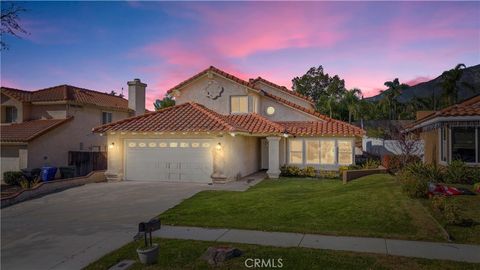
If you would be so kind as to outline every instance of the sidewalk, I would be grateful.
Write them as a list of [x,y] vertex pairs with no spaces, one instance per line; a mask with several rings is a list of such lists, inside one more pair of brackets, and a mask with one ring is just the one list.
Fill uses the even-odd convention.
[[166,226],[162,226],[161,230],[154,233],[155,237],[195,240],[225,242],[251,244],[282,247],[298,247],[372,253],[399,256],[458,261],[474,263],[480,263],[480,245],[455,244],[449,243],[397,240],[378,238],[332,236],[296,233],[272,232],[232,229],[212,229],[196,227]]

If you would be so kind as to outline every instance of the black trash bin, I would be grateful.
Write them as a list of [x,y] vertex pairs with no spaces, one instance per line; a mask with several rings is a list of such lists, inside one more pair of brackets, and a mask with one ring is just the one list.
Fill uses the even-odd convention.
[[64,166],[66,167],[61,167],[59,168],[62,180],[63,179],[70,178],[74,178],[76,175],[76,167],[74,166]]
[[21,171],[23,175],[29,182],[33,182],[35,180],[40,176],[41,170],[40,168],[24,168],[26,169],[21,169]]

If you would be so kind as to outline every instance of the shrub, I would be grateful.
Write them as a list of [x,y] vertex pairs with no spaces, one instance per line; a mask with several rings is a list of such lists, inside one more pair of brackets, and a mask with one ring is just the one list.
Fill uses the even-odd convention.
[[480,167],[471,167],[469,170],[469,174],[472,183],[480,183]]
[[428,190],[428,181],[424,180],[425,179],[418,178],[406,172],[402,171],[397,176],[402,184],[402,189],[409,197],[414,198],[424,198],[427,196]]
[[449,199],[450,200],[445,200],[444,210],[443,214],[446,221],[450,224],[459,224],[463,222],[463,220],[460,215],[460,210],[455,200]]
[[380,163],[379,161],[371,159],[367,159],[367,160],[362,166],[363,169],[374,169],[379,167]]
[[431,204],[433,209],[442,212],[445,208],[445,203],[446,199],[445,196],[439,195],[434,195],[431,199]]
[[339,172],[337,171],[328,171],[323,170],[319,171],[319,174],[321,178],[330,179],[337,179],[339,176]]
[[469,183],[470,177],[470,169],[466,166],[464,162],[459,160],[453,160],[446,168],[445,177],[444,179],[446,183]]
[[444,177],[444,173],[441,167],[439,167],[435,165],[429,164],[425,164],[421,162],[415,162],[413,163],[407,164],[404,169],[406,171],[413,176],[418,179],[420,179],[431,182],[442,182]]
[[302,171],[303,176],[308,177],[314,177],[316,176],[316,172],[314,167],[308,166],[309,167],[305,167]]
[[476,192],[480,193],[480,182],[476,183],[475,183],[473,187],[473,190]]
[[348,170],[358,170],[362,168],[363,167],[359,165],[355,165],[353,164],[348,166]]
[[4,182],[8,185],[20,185],[20,182],[23,178],[23,174],[19,171],[6,171],[8,172],[4,172],[3,178],[4,176]]
[[281,169],[281,174],[282,176],[293,177],[304,176],[304,171],[300,168],[296,166],[288,165],[286,166],[282,166]]
[[19,185],[24,189],[26,189],[30,188],[30,183],[27,179],[23,179],[19,181]]

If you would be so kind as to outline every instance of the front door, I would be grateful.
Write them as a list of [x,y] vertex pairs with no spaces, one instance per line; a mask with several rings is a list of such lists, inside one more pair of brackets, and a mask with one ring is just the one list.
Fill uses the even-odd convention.
[[269,165],[269,149],[268,140],[266,139],[261,139],[261,169],[268,169]]

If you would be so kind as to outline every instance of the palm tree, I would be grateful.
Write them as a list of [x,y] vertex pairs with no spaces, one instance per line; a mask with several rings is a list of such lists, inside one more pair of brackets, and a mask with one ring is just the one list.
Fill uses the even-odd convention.
[[448,105],[449,106],[454,104],[457,103],[458,95],[458,90],[457,83],[461,78],[463,74],[463,70],[467,67],[466,66],[465,64],[460,63],[456,65],[453,69],[443,72],[441,76],[442,80],[441,85],[444,91],[443,94],[443,98],[447,101]]
[[389,119],[392,120],[396,118],[398,114],[398,109],[399,105],[398,98],[401,94],[403,90],[409,87],[407,84],[400,83],[398,78],[396,78],[392,81],[388,81],[383,84],[388,87],[388,89],[380,92],[383,94],[383,100],[382,104],[385,106],[389,106],[387,108],[389,111]]
[[344,101],[348,110],[348,121],[350,124],[352,120],[352,116],[356,117],[358,115],[359,111],[359,103],[360,99],[359,97],[361,94],[361,90],[356,88],[352,89],[345,92],[344,99]]

